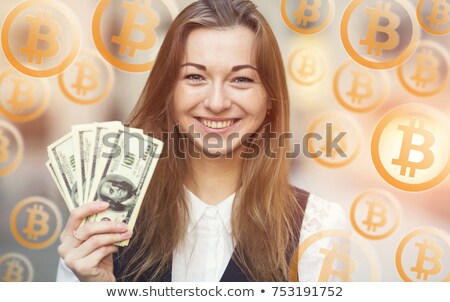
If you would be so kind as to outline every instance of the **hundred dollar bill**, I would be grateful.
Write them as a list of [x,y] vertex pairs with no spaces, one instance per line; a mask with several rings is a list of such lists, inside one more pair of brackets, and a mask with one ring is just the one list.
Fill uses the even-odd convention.
[[[110,156],[117,156],[123,151],[127,151],[130,145],[135,144],[143,148],[142,143],[142,139],[140,140],[137,138],[142,138],[143,133],[143,129],[130,128],[126,126],[120,130],[116,132],[111,131],[103,135],[101,144],[99,142],[99,147],[97,163],[95,164],[96,168],[95,172],[91,180],[91,185],[96,184],[91,189],[89,194],[90,200],[96,200],[97,196],[96,185],[101,181],[103,173],[105,169]],[[136,134],[138,135],[131,135]]]
[[103,167],[106,162],[106,159],[102,159],[101,155],[101,151],[103,146],[104,141],[104,137],[106,134],[116,136],[119,129],[123,129],[122,123],[117,121],[112,122],[98,123],[94,123],[93,143],[89,152],[89,165],[88,170],[86,176],[86,180],[85,185],[87,190],[86,195],[85,201],[93,201],[94,196],[96,191],[92,192],[92,183],[98,169],[99,171]]
[[76,175],[72,135],[68,134],[48,147],[48,153],[51,165],[60,184],[65,196],[69,199],[67,204],[70,211],[79,206],[78,201],[79,199],[78,194],[78,190],[76,182]]
[[[123,222],[128,224],[128,229],[132,230],[136,221],[141,204],[152,176],[163,146],[163,142],[153,138],[137,133],[127,133],[123,130],[119,130],[119,138],[116,146],[107,158],[107,162],[96,181],[91,185],[95,192],[94,200],[107,201],[110,205],[108,209],[101,213],[88,217],[87,221],[108,221]],[[116,244],[120,246],[127,246],[128,240]],[[128,135],[130,138],[130,144],[126,140]]]
[[49,159],[46,163],[46,166],[50,173],[52,178],[56,185],[66,204],[67,205],[71,204],[71,200],[66,196],[65,195],[63,191],[60,183],[56,176],[56,174],[50,161]]
[[93,138],[94,134],[94,124],[88,124],[86,125],[77,125],[72,127],[72,133],[74,148],[74,153],[76,176],[76,181],[79,194],[78,193],[79,198],[78,202],[81,206],[87,199],[86,178],[88,172],[90,155],[92,145],[94,142]]

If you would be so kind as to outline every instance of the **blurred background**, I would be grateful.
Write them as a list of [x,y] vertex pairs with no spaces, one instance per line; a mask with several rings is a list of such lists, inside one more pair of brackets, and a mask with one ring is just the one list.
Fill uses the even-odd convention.
[[[254,2],[271,25],[281,48],[288,80],[291,106],[291,128],[296,143],[303,145],[302,139],[306,133],[313,131],[326,134],[326,122],[333,122],[334,137],[340,131],[349,132],[342,145],[349,158],[330,157],[313,159],[300,154],[293,160],[292,183],[326,200],[338,203],[344,208],[350,225],[354,228],[354,236],[371,252],[356,254],[359,272],[352,279],[356,281],[403,281],[405,273],[413,281],[440,281],[450,276],[450,249],[448,235],[450,227],[450,178],[445,175],[432,186],[426,188],[406,190],[385,179],[377,169],[371,154],[372,138],[379,121],[396,106],[412,104],[425,105],[423,112],[447,132],[450,113],[449,62],[450,34],[428,32],[418,19],[433,26],[433,13],[439,29],[450,27],[450,1],[385,0],[381,3],[391,3],[390,9],[378,7],[377,1],[353,1],[353,15],[347,18],[352,1],[298,1],[258,0]],[[101,1],[76,0],[54,1],[51,7],[47,4],[29,6],[28,1],[2,0],[0,4],[0,18],[2,26],[2,48],[0,56],[0,281],[51,281],[55,279],[58,260],[57,250],[59,231],[68,217],[68,211],[46,167],[48,145],[70,132],[72,125],[126,119],[142,91],[154,58],[173,18],[193,0]],[[377,63],[394,61],[411,48],[401,68],[377,65],[376,69],[367,65],[367,48],[384,49],[384,53],[373,61]],[[425,66],[421,86],[417,75],[414,83],[415,62],[425,61],[429,50],[417,51],[426,40],[435,55]],[[432,168],[444,171],[449,159],[448,145],[449,137],[445,135],[434,143],[443,155],[442,165]],[[138,29],[150,27],[156,39],[149,47],[143,48],[126,40],[127,30],[132,41],[144,41],[147,35]],[[398,48],[390,47],[389,23],[395,24],[395,18],[400,23]],[[370,43],[370,27],[378,23],[379,44]],[[35,38],[50,35],[58,31],[58,46]],[[95,88],[79,79],[84,67],[86,77],[96,77]],[[387,143],[381,134],[379,154],[397,145]],[[133,8],[133,5],[151,6],[153,14]],[[325,150],[319,141],[307,146],[312,150]],[[348,23],[346,36],[342,37],[341,26],[344,17]],[[32,90],[37,92],[31,99],[17,99]],[[425,227],[431,230],[428,235],[418,231],[407,237],[408,233]],[[374,262],[379,272],[378,278],[370,278]],[[38,71],[30,60],[38,60],[44,58]],[[416,242],[408,243],[403,238],[411,239],[414,234]],[[133,20],[136,24],[133,33],[129,27]],[[150,18],[157,18],[160,22],[147,23]],[[130,53],[132,48],[137,49],[134,58]],[[24,88],[15,88],[20,80]],[[116,42],[111,42],[113,35],[117,36]],[[350,49],[362,55],[352,55]],[[429,71],[436,66],[436,73]]]

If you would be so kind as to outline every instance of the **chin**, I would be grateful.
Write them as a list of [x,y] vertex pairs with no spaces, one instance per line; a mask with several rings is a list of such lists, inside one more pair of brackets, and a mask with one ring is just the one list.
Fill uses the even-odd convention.
[[214,148],[212,147],[208,148],[205,146],[201,145],[198,143],[196,143],[196,150],[201,150],[200,152],[205,156],[209,158],[219,158],[224,157],[231,158],[234,153],[239,149],[239,145],[229,146],[231,147]]

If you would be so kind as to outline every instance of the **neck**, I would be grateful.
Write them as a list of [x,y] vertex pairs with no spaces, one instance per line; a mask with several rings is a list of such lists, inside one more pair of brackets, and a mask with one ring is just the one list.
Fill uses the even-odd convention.
[[235,192],[240,187],[240,179],[242,160],[239,156],[233,155],[233,158],[227,158],[223,157],[217,158],[211,158],[205,157],[203,153],[200,158],[189,158],[189,165],[194,175],[185,181],[185,186],[200,199],[206,203],[212,205],[216,205]]

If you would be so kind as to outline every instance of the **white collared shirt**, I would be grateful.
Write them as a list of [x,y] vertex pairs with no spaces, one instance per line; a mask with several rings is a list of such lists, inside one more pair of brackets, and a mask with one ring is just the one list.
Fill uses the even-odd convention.
[[[190,219],[185,239],[174,252],[172,268],[172,281],[220,281],[233,253],[234,248],[231,235],[231,212],[234,200],[235,192],[218,204],[214,206],[206,204],[186,188],[188,192],[188,200],[190,207]],[[348,223],[342,207],[338,204],[325,201],[310,193],[304,216],[300,236],[300,244],[316,232],[327,229],[348,229]],[[319,251],[331,249],[332,241],[324,239],[310,246],[303,254],[299,263],[298,270],[299,281],[314,282],[318,280],[325,254]],[[77,277],[60,259],[56,281],[78,281]],[[339,279],[332,276],[328,281],[339,281]]]
[[218,204],[214,206],[206,204],[190,191],[186,189],[188,191],[190,203],[190,220],[184,242],[174,251],[172,270],[172,281],[219,281],[223,274],[233,253],[234,248],[231,235],[231,215],[234,197],[236,193],[234,193]]

